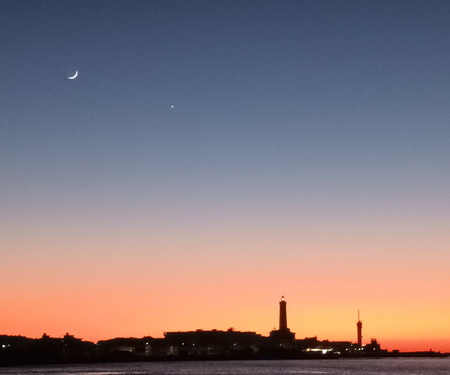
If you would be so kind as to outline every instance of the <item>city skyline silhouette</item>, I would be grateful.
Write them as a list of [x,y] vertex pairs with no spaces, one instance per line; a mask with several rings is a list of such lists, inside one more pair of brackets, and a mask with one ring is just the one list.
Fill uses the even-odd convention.
[[269,337],[250,331],[237,331],[232,327],[225,331],[216,329],[208,330],[165,332],[162,338],[147,336],[141,338],[131,337],[119,337],[100,340],[96,343],[84,340],[67,333],[62,338],[49,336],[45,332],[40,339],[33,339],[20,336],[12,336],[0,335],[0,366],[62,363],[119,362],[148,361],[211,360],[257,360],[280,359],[312,359],[365,358],[442,358],[450,356],[450,354],[427,350],[404,352],[397,349],[391,350],[384,349],[376,338],[372,337],[368,343],[362,344],[362,324],[359,311],[357,325],[357,342],[337,340],[333,341],[316,337],[296,338],[295,333],[289,329],[287,317],[287,301],[283,295],[279,302],[279,328],[271,331]]

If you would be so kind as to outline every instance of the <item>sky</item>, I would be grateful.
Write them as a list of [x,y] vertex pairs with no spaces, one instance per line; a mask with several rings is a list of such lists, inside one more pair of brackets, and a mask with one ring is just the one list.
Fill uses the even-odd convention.
[[[268,333],[278,326],[278,303],[282,294],[286,297],[289,327],[298,337],[355,341],[358,308],[363,322],[363,344],[375,337],[386,349],[450,351],[450,43],[450,5],[449,1],[257,0],[154,0],[70,0],[1,0],[0,5],[0,291],[0,334],[40,337],[44,333],[61,338],[66,332],[90,341],[117,337],[162,337],[164,332],[215,328]],[[78,71],[77,79],[67,79]]]

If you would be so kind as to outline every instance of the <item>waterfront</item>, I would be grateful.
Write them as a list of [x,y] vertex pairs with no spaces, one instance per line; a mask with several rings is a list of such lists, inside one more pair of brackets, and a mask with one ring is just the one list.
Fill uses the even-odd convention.
[[450,375],[450,358],[396,358],[362,359],[314,360],[244,361],[211,361],[123,363],[37,366],[25,366],[0,368],[0,374],[9,374],[13,375],[24,374],[98,375],[176,375],[180,374],[187,375],[193,374],[216,375],[240,374],[251,375],[312,374],[330,374],[353,375],[357,374],[376,375],[386,374],[393,375]]

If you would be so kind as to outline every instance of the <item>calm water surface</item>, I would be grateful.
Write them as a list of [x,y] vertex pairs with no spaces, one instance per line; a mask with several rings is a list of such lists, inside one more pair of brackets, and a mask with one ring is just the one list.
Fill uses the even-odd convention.
[[5,367],[0,369],[0,374],[36,374],[91,375],[142,375],[147,374],[158,375],[197,374],[202,375],[261,374],[271,375],[294,374],[331,374],[352,375],[357,374],[378,375],[382,374],[397,375],[450,375],[450,358],[419,358],[407,359],[403,358],[391,359],[369,359],[307,360],[259,361],[220,361],[190,362],[137,363],[128,363],[44,366]]

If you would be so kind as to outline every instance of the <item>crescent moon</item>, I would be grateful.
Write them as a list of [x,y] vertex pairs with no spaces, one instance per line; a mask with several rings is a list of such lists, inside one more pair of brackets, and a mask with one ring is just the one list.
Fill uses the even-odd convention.
[[78,75],[78,71],[76,70],[75,74],[73,76],[69,76],[68,79],[72,80],[76,78]]

